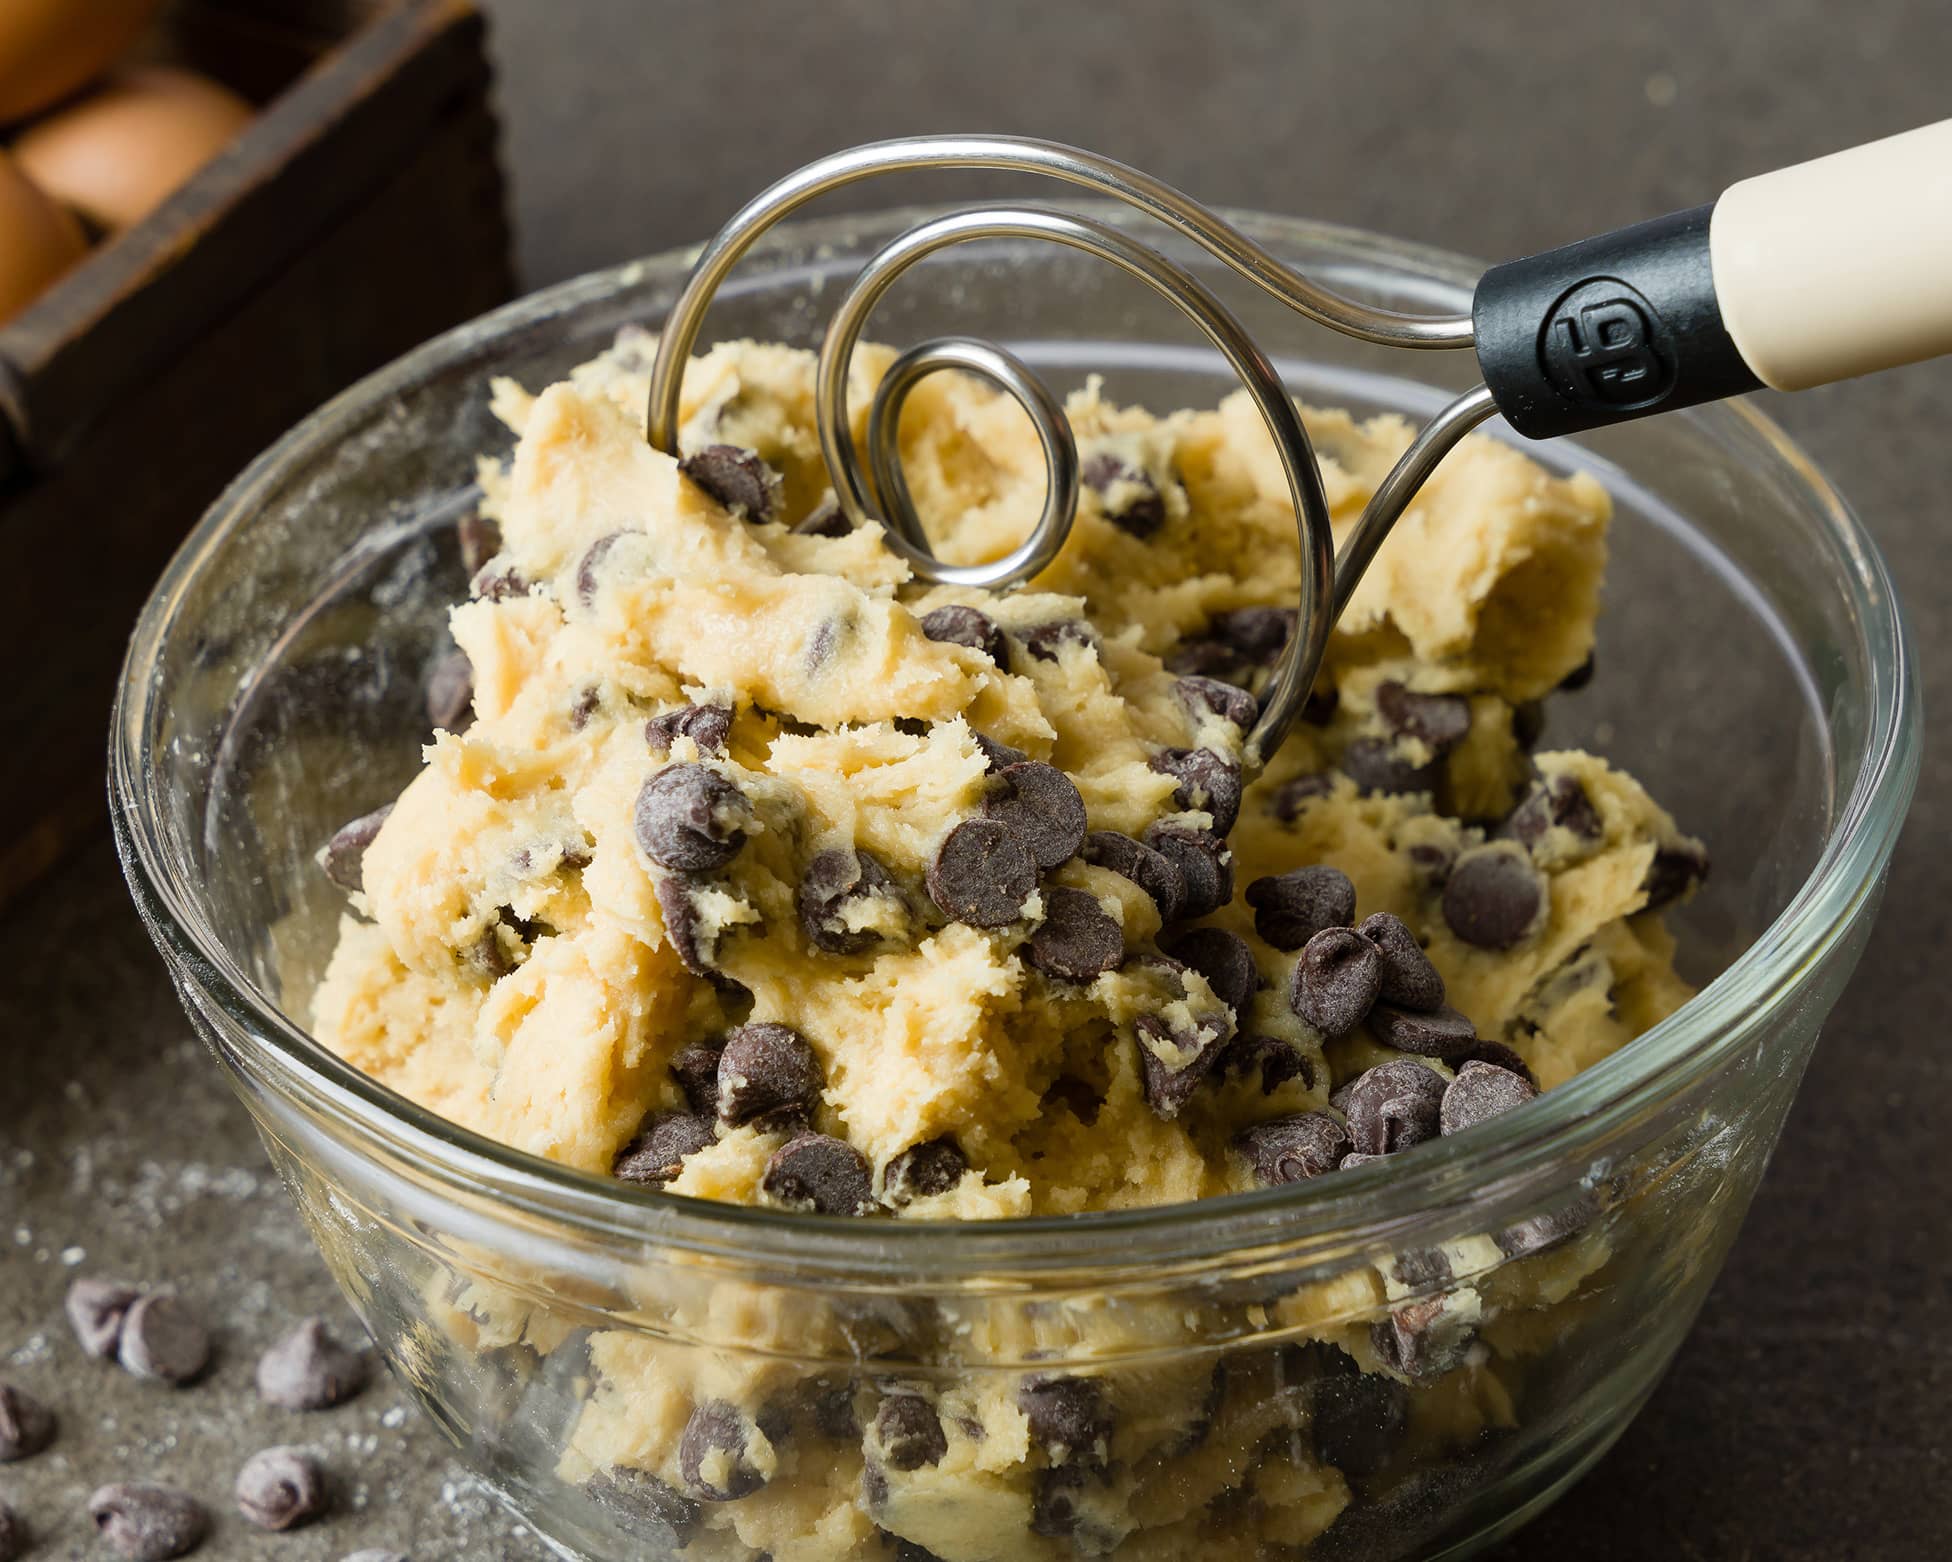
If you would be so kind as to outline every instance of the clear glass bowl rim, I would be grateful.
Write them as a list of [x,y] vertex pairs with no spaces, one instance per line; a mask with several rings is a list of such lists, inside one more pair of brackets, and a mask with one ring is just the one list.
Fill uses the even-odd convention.
[[[224,492],[180,547],[143,608],[130,642],[111,724],[109,792],[116,843],[134,899],[158,942],[245,1038],[240,1066],[359,1146],[472,1201],[487,1192],[511,1214],[541,1219],[598,1244],[650,1245],[812,1269],[980,1282],[997,1268],[1022,1273],[1211,1260],[1278,1243],[1284,1255],[1398,1243],[1439,1211],[1575,1180],[1614,1132],[1735,1056],[1785,1009],[1874,895],[1909,806],[1919,763],[1921,713],[1912,649],[1886,563],[1850,506],[1779,426],[1743,401],[1672,415],[1733,423],[1790,477],[1825,521],[1870,678],[1865,752],[1813,871],[1767,929],[1690,1003],[1617,1053],[1519,1111],[1388,1165],[1195,1203],[1002,1222],[855,1222],[644,1191],[550,1162],[461,1128],[404,1098],[333,1056],[248,979],[201,910],[195,877],[168,847],[158,775],[143,760],[161,717],[161,660],[191,583],[292,463],[330,447],[377,404],[491,345],[664,275],[682,277],[699,251],[691,245],[567,280],[448,331],[346,389],[265,450]],[[1485,267],[1468,257],[1339,225],[1229,209],[1225,218],[1280,255],[1330,260],[1468,293]],[[749,258],[824,244],[861,251],[966,203],[935,203],[784,223],[756,244]],[[1111,203],[1075,202],[1109,221],[1139,225],[1131,211]]]

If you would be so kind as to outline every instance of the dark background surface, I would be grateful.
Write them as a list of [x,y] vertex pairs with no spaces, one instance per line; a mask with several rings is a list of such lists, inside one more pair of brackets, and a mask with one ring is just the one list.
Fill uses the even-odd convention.
[[[881,135],[944,129],[1003,129],[1078,141],[1136,163],[1209,201],[1326,217],[1500,259],[1709,198],[1733,179],[1952,113],[1952,8],[1887,0],[1857,3],[1478,4],[1102,5],[834,0],[684,6],[619,0],[493,0],[524,273],[532,285],[706,235],[750,192],[818,152]],[[1500,1555],[1502,1561],[1685,1559],[1772,1562],[1934,1558],[1951,1554],[1952,1288],[1945,1195],[1952,1182],[1952,1077],[1944,1021],[1947,759],[1934,743],[1876,937],[1824,1041],[1750,1222],[1690,1341],[1646,1412],[1597,1471]],[[222,1084],[195,1048],[100,847],[0,927],[13,972],[0,997],[0,1030],[19,1060],[0,1085],[0,1360],[21,1381],[83,1392],[108,1413],[95,1429],[75,1398],[61,1449],[33,1465],[0,1468],[0,1494],[31,1510],[54,1557],[89,1554],[71,1516],[78,1493],[117,1473],[170,1476],[218,1499],[249,1448],[300,1435],[249,1403],[249,1356],[290,1315],[327,1304],[322,1273]],[[1941,540],[1952,483],[1952,364],[1769,402],[1867,518],[1905,589],[1929,706],[1952,661],[1943,602],[1952,567]],[[388,1386],[305,1431],[328,1451],[351,1515],[273,1544],[295,1562],[386,1543],[432,1559],[543,1555],[463,1483]],[[167,1397],[78,1369],[57,1308],[71,1270],[174,1279],[220,1318],[224,1356],[209,1387]],[[265,1547],[230,1522],[201,1556],[257,1557]],[[952,192],[940,183],[852,192],[856,206]]]

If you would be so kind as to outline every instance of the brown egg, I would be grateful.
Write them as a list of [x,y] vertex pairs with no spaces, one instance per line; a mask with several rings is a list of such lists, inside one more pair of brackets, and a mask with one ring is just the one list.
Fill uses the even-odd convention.
[[166,67],[144,66],[117,70],[95,91],[28,128],[13,148],[21,167],[41,187],[101,229],[114,233],[141,220],[230,142],[253,115],[249,105],[230,90],[192,73]]
[[0,325],[18,313],[58,276],[86,253],[87,244],[78,221],[25,177],[4,151],[0,151]]
[[0,123],[11,122],[48,108],[107,70],[135,40],[157,9],[159,0],[0,0]]

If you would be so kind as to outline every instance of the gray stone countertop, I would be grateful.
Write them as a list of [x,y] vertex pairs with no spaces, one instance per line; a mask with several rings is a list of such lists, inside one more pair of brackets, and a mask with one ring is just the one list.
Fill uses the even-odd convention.
[[[895,132],[996,128],[1079,141],[1125,158],[1213,201],[1312,215],[1502,258],[1706,199],[1734,179],[1952,112],[1952,9],[1897,0],[1663,0],[1631,6],[1389,4],[1374,0],[1208,5],[866,0],[647,7],[616,0],[492,0],[526,277],[534,284],[705,235],[757,186],[822,150]],[[0,1493],[35,1525],[38,1559],[96,1556],[80,1504],[102,1480],[164,1477],[198,1490],[220,1514],[202,1558],[311,1562],[382,1544],[424,1561],[542,1558],[543,1549],[454,1468],[436,1435],[385,1381],[340,1410],[300,1418],[260,1408],[250,1388],[254,1355],[287,1321],[316,1310],[349,1322],[244,1119],[182,1018],[101,844],[0,924],[9,966],[0,1012],[0,1372],[60,1405],[65,1430],[53,1452],[0,1470]],[[1751,1219],[1674,1370],[1611,1456],[1498,1557],[1733,1562],[1900,1562],[1952,1554],[1952,1269],[1944,1192],[1952,1183],[1952,1072],[1944,1032],[1945,899],[1952,804],[1944,745],[1933,742],[1876,938],[1820,1049]],[[1936,364],[1770,404],[1867,517],[1906,591],[1929,706],[1952,666],[1946,611],[1952,364]],[[204,1385],[170,1393],[83,1361],[60,1316],[62,1290],[77,1271],[176,1283],[219,1324],[219,1363]],[[284,1538],[247,1531],[227,1502],[237,1465],[268,1442],[319,1446],[340,1490],[337,1518]],[[846,198],[864,206],[941,190],[899,184]]]

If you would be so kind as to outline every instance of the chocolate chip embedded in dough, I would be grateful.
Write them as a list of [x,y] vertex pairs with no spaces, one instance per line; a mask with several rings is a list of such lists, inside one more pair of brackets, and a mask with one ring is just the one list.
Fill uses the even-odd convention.
[[686,874],[672,873],[655,876],[654,889],[663,917],[666,934],[685,968],[692,973],[716,981],[720,979],[715,967],[717,935],[707,933],[694,898],[701,882]]
[[635,803],[633,821],[637,842],[653,863],[681,872],[703,872],[723,867],[735,857],[746,842],[745,826],[753,821],[751,805],[735,785],[701,763],[685,762],[666,766],[646,782]]
[[877,1411],[871,1430],[873,1444],[878,1446],[880,1462],[890,1469],[906,1472],[937,1465],[947,1452],[947,1438],[935,1407],[919,1393],[898,1391],[883,1399]]
[[1324,1373],[1312,1383],[1312,1434],[1317,1455],[1323,1464],[1358,1478],[1374,1474],[1387,1464],[1400,1442],[1408,1417],[1408,1393],[1404,1385],[1386,1375],[1361,1373],[1339,1350],[1336,1355],[1349,1364],[1346,1371]]
[[1178,781],[1173,800],[1180,810],[1203,810],[1212,817],[1214,830],[1223,835],[1230,831],[1237,820],[1243,786],[1238,764],[1206,749],[1165,748],[1150,756],[1149,767]]
[[1027,1419],[1030,1438],[1054,1465],[1073,1464],[1101,1468],[1107,1460],[1114,1423],[1113,1409],[1098,1379],[1063,1375],[1040,1375],[1024,1379],[1017,1390],[1016,1403]]
[[764,523],[775,519],[782,484],[780,476],[754,450],[720,442],[706,446],[680,460],[678,470],[730,513],[750,523]]
[[1407,925],[1392,914],[1378,911],[1363,920],[1358,932],[1376,948],[1381,962],[1380,998],[1384,1001],[1417,1011],[1433,1011],[1443,1007],[1447,996],[1444,981]]
[[1433,1070],[1421,1064],[1406,1060],[1378,1065],[1360,1075],[1337,1096],[1347,1124],[1353,1151],[1365,1155],[1393,1154],[1439,1136],[1441,1105],[1447,1082]]
[[[1100,452],[1086,459],[1079,471],[1080,480],[1105,499],[1106,519],[1133,536],[1142,539],[1156,535],[1167,519],[1164,499],[1151,473],[1110,452]],[[1111,507],[1115,495],[1118,502],[1115,509]]]
[[706,1501],[721,1502],[738,1500],[760,1490],[767,1478],[751,1463],[750,1444],[762,1433],[735,1405],[723,1400],[708,1400],[695,1408],[680,1438],[679,1469],[688,1494]]
[[456,535],[461,561],[466,572],[472,577],[501,551],[503,540],[500,525],[472,509],[456,522]]
[[259,1396],[265,1403],[284,1409],[306,1411],[329,1409],[355,1398],[367,1384],[371,1368],[364,1352],[344,1345],[332,1335],[322,1318],[308,1317],[289,1330],[261,1355],[254,1375]]
[[1260,985],[1260,974],[1251,950],[1242,937],[1218,927],[1170,928],[1157,941],[1164,952],[1203,975],[1217,997],[1240,1017],[1245,1016]]
[[1472,719],[1469,699],[1461,695],[1417,693],[1409,690],[1401,683],[1391,680],[1379,684],[1375,694],[1378,711],[1387,727],[1395,734],[1420,740],[1440,755],[1457,746],[1468,735]]
[[1496,842],[1462,853],[1453,866],[1443,891],[1442,908],[1446,923],[1459,939],[1476,947],[1497,950],[1510,949],[1537,932],[1544,922],[1549,900],[1546,882],[1523,849],[1513,843]]
[[332,883],[349,892],[363,891],[363,859],[366,851],[396,805],[389,803],[346,824],[333,834],[322,850],[320,858],[322,869]]
[[602,703],[602,689],[592,684],[579,691],[567,711],[566,720],[571,731],[582,731],[599,711]]
[[1467,1061],[1462,1064],[1444,1094],[1441,1111],[1441,1132],[1446,1135],[1462,1132],[1502,1114],[1534,1098],[1537,1092],[1528,1081],[1517,1073],[1480,1061]]
[[592,1500],[610,1512],[635,1539],[663,1538],[666,1533],[681,1546],[694,1534],[701,1514],[698,1505],[646,1470],[618,1465],[592,1479],[585,1488]]
[[1453,1298],[1446,1295],[1413,1302],[1392,1312],[1388,1318],[1371,1326],[1372,1345],[1380,1359],[1415,1383],[1430,1383],[1462,1364],[1477,1334],[1459,1311]]
[[675,1055],[669,1067],[688,1105],[695,1113],[712,1114],[716,1111],[718,1066],[724,1043],[720,1038],[712,1042],[699,1042],[686,1046]]
[[1183,888],[1179,915],[1194,921],[1210,914],[1233,899],[1233,857],[1224,840],[1211,832],[1180,823],[1162,821],[1147,828],[1142,842],[1165,857],[1179,872]]
[[1254,1124],[1237,1136],[1236,1143],[1253,1168],[1257,1181],[1266,1186],[1284,1185],[1335,1171],[1342,1157],[1350,1152],[1351,1142],[1347,1130],[1330,1113],[1311,1111]]
[[1043,892],[1045,918],[1032,933],[1026,947],[1029,963],[1046,974],[1075,981],[1087,981],[1118,966],[1125,955],[1121,928],[1087,892],[1061,886],[1051,886]]
[[1062,646],[1067,643],[1096,646],[1096,637],[1089,627],[1079,620],[1064,620],[1021,629],[1018,634],[1028,654],[1039,661],[1054,662],[1059,661]]
[[1077,853],[1086,832],[1086,809],[1075,783],[1057,768],[1034,760],[1009,765],[997,774],[993,792],[982,802],[982,816],[1005,826],[1020,841],[1039,869],[1055,869]]
[[959,604],[938,606],[923,616],[920,622],[923,633],[931,641],[954,644],[981,652],[1001,670],[1009,669],[1008,641],[1003,632],[990,617],[975,608]]
[[201,1374],[210,1361],[211,1341],[208,1329],[190,1306],[171,1292],[156,1292],[141,1297],[125,1312],[117,1348],[117,1360],[126,1370],[138,1376],[180,1385],[189,1382]]
[[1270,1095],[1292,1080],[1300,1078],[1305,1088],[1313,1089],[1316,1066],[1311,1058],[1292,1043],[1280,1037],[1255,1032],[1237,1035],[1216,1062],[1216,1068],[1227,1075],[1245,1078],[1259,1072],[1263,1095]]
[[1441,766],[1436,762],[1420,764],[1399,752],[1392,741],[1366,736],[1353,739],[1343,753],[1339,767],[1367,794],[1397,795],[1431,792],[1435,789]]
[[1468,1055],[1479,1045],[1474,1025],[1466,1016],[1447,1006],[1431,1011],[1417,1011],[1379,1000],[1371,1009],[1368,1018],[1368,1028],[1378,1042],[1397,1051],[1452,1060]]
[[701,1114],[670,1112],[653,1114],[613,1158],[612,1175],[621,1180],[649,1187],[663,1187],[680,1175],[685,1158],[717,1143],[714,1120]]
[[668,753],[679,736],[690,738],[700,751],[721,757],[725,754],[733,717],[732,708],[719,704],[688,705],[664,712],[648,721],[645,730],[646,745],[655,753]]
[[1256,933],[1272,947],[1286,952],[1299,949],[1318,933],[1332,927],[1348,927],[1353,921],[1357,898],[1354,884],[1342,870],[1322,863],[1259,878],[1248,885],[1243,896],[1255,913]]
[[717,1117],[728,1128],[750,1123],[766,1128],[808,1120],[825,1083],[817,1057],[801,1033],[781,1023],[760,1021],[740,1026],[729,1032],[719,1058],[717,1077]]
[[[1232,1037],[1232,1026],[1222,1024],[1191,1033],[1160,1015],[1140,1014],[1133,1023],[1137,1034],[1143,1093],[1148,1105],[1161,1119],[1173,1120],[1210,1072]],[[1155,1050],[1155,1045],[1186,1057],[1186,1061],[1175,1068]]]
[[1368,1015],[1380,991],[1382,961],[1373,943],[1352,929],[1339,927],[1322,930],[1308,941],[1295,968],[1289,998],[1294,1013],[1326,1036],[1342,1036],[1353,1030]]
[[831,494],[791,528],[794,534],[832,539],[848,536],[854,529],[853,524],[836,499]]
[[587,548],[578,564],[575,576],[575,595],[579,604],[586,608],[593,605],[600,586],[603,567],[606,559],[626,534],[620,531],[607,534],[598,538]]
[[1457,855],[1456,851],[1447,845],[1431,842],[1420,842],[1405,848],[1405,856],[1417,886],[1426,893],[1440,890],[1447,880]]
[[1216,615],[1208,624],[1208,633],[1267,666],[1277,660],[1293,633],[1298,617],[1297,609],[1279,607],[1259,606],[1230,610]]
[[209,1529],[208,1513],[189,1493],[155,1483],[131,1482],[101,1486],[88,1499],[88,1512],[97,1534],[130,1562],[163,1562],[186,1555],[200,1545]]
[[1209,713],[1231,723],[1244,734],[1251,730],[1259,718],[1260,708],[1258,701],[1245,689],[1213,677],[1185,676],[1176,679],[1175,692],[1185,709],[1197,719],[1202,713]]
[[0,1464],[25,1460],[45,1450],[53,1442],[56,1426],[54,1414],[39,1399],[6,1382],[0,1382]]
[[790,1207],[828,1215],[857,1216],[866,1214],[874,1207],[871,1167],[859,1151],[841,1139],[809,1132],[794,1139],[771,1155],[761,1178],[761,1188],[775,1200]]
[[1600,1214],[1599,1200],[1589,1191],[1583,1189],[1558,1207],[1523,1219],[1495,1234],[1494,1239],[1501,1252],[1513,1259],[1548,1250],[1570,1239],[1591,1224]]
[[471,598],[497,603],[528,595],[534,590],[534,583],[517,567],[492,561],[473,576],[470,583]]
[[1648,899],[1642,910],[1659,910],[1679,900],[1694,890],[1709,875],[1710,863],[1706,850],[1697,842],[1689,840],[1659,848],[1642,882]]
[[1573,775],[1560,773],[1538,783],[1508,816],[1502,832],[1528,848],[1536,847],[1553,829],[1563,829],[1583,843],[1598,844],[1604,837],[1604,825],[1581,783]]
[[971,734],[976,745],[985,758],[987,770],[996,774],[1011,765],[1026,761],[1029,757],[1024,751],[978,732]]
[[1185,893],[1184,880],[1178,868],[1163,854],[1131,837],[1115,831],[1089,831],[1080,846],[1079,855],[1088,864],[1104,868],[1134,883],[1151,898],[1163,922],[1174,920],[1179,914]]
[[91,1357],[112,1358],[116,1353],[124,1318],[128,1309],[142,1294],[137,1288],[121,1282],[82,1276],[72,1283],[65,1298],[65,1309],[72,1328],[84,1351]]
[[967,1159],[954,1139],[946,1135],[908,1147],[889,1160],[883,1172],[883,1199],[893,1207],[903,1207],[916,1199],[937,1196],[956,1187],[968,1169]]
[[1283,822],[1293,822],[1310,803],[1332,795],[1334,788],[1334,778],[1325,772],[1297,776],[1281,784],[1274,792],[1270,800],[1272,813]]
[[1036,885],[1037,865],[1014,831],[992,818],[973,818],[959,823],[941,843],[926,872],[926,885],[932,901],[948,917],[979,928],[999,928],[1019,919]]
[[455,650],[443,656],[433,667],[428,676],[425,692],[425,708],[430,725],[437,730],[459,734],[471,723],[474,686],[472,667],[465,652]]
[[237,1506],[244,1519],[262,1530],[281,1532],[301,1527],[326,1512],[330,1502],[323,1469],[315,1457],[296,1447],[273,1447],[253,1455],[240,1470],[233,1490]]
[[1167,670],[1176,674],[1202,677],[1247,688],[1255,677],[1255,664],[1236,649],[1216,639],[1191,639],[1182,642],[1162,659]]
[[1538,1088],[1537,1077],[1525,1059],[1512,1047],[1495,1040],[1480,1038],[1470,1050],[1451,1060],[1454,1066],[1466,1061],[1480,1061],[1516,1074],[1536,1092]]
[[799,917],[809,943],[826,953],[856,955],[881,942],[884,934],[873,928],[851,928],[845,920],[849,908],[899,893],[893,878],[876,858],[862,850],[834,848],[819,852],[809,863],[795,896]]

